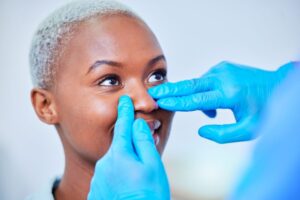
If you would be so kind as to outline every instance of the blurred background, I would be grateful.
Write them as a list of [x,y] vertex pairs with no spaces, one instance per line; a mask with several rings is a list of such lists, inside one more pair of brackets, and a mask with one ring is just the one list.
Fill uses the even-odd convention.
[[[281,65],[297,58],[300,51],[300,0],[200,0],[196,1],[190,0],[181,1],[163,0],[123,0],[123,2],[136,11],[148,24],[157,36],[165,52],[168,61],[170,81],[176,81],[200,76],[212,66],[223,60],[227,60],[270,70],[274,70]],[[38,25],[51,11],[68,1],[62,0],[0,0],[0,96],[0,199],[11,200],[23,199],[29,194],[37,190],[51,178],[62,174],[64,165],[63,151],[58,137],[53,127],[46,126],[38,120],[33,111],[30,101],[29,94],[31,87],[29,72],[28,55],[31,38]],[[221,110],[216,119],[209,119],[200,112],[186,113],[177,113],[174,120],[171,136],[163,157],[169,177],[173,195],[176,199],[193,200],[219,200],[224,199],[234,185],[249,160],[254,142],[219,145],[199,137],[196,132],[201,125],[215,123],[228,123],[235,122],[230,111]]]

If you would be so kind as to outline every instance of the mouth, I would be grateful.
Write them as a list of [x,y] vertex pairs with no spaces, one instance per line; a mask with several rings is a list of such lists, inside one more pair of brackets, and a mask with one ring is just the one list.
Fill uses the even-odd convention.
[[156,146],[158,146],[160,141],[160,138],[159,129],[161,126],[161,121],[157,120],[146,120],[147,123],[149,127],[153,138]]

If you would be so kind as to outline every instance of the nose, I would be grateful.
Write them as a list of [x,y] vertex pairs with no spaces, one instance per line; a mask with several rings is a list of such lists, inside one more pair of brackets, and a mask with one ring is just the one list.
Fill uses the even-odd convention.
[[153,98],[148,94],[147,90],[148,88],[144,86],[138,85],[136,85],[133,89],[129,94],[129,95],[132,99],[134,106],[135,112],[148,113],[150,113],[158,108],[157,104]]

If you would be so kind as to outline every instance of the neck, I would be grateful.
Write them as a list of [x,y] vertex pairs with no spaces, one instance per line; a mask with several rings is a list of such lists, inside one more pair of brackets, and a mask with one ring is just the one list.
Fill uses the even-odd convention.
[[86,200],[89,190],[90,186],[90,182],[93,174],[93,169],[86,166],[85,166],[81,163],[72,162],[68,161],[68,164],[66,163],[64,174],[57,188],[54,193],[55,197],[55,200],[65,200],[69,199],[76,200]]
[[94,164],[86,160],[84,160],[77,155],[64,143],[64,148],[66,159],[65,157],[66,162],[63,176],[58,186],[54,192],[55,200],[70,200],[68,199],[77,200],[86,200],[87,198],[90,187],[90,183],[94,172]]

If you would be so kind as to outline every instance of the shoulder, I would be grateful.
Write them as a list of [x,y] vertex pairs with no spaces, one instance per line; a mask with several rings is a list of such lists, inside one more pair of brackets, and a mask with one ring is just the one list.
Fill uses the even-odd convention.
[[60,179],[56,177],[57,178],[53,178],[46,184],[37,192],[27,197],[25,200],[55,200],[53,194],[53,190],[59,183]]

